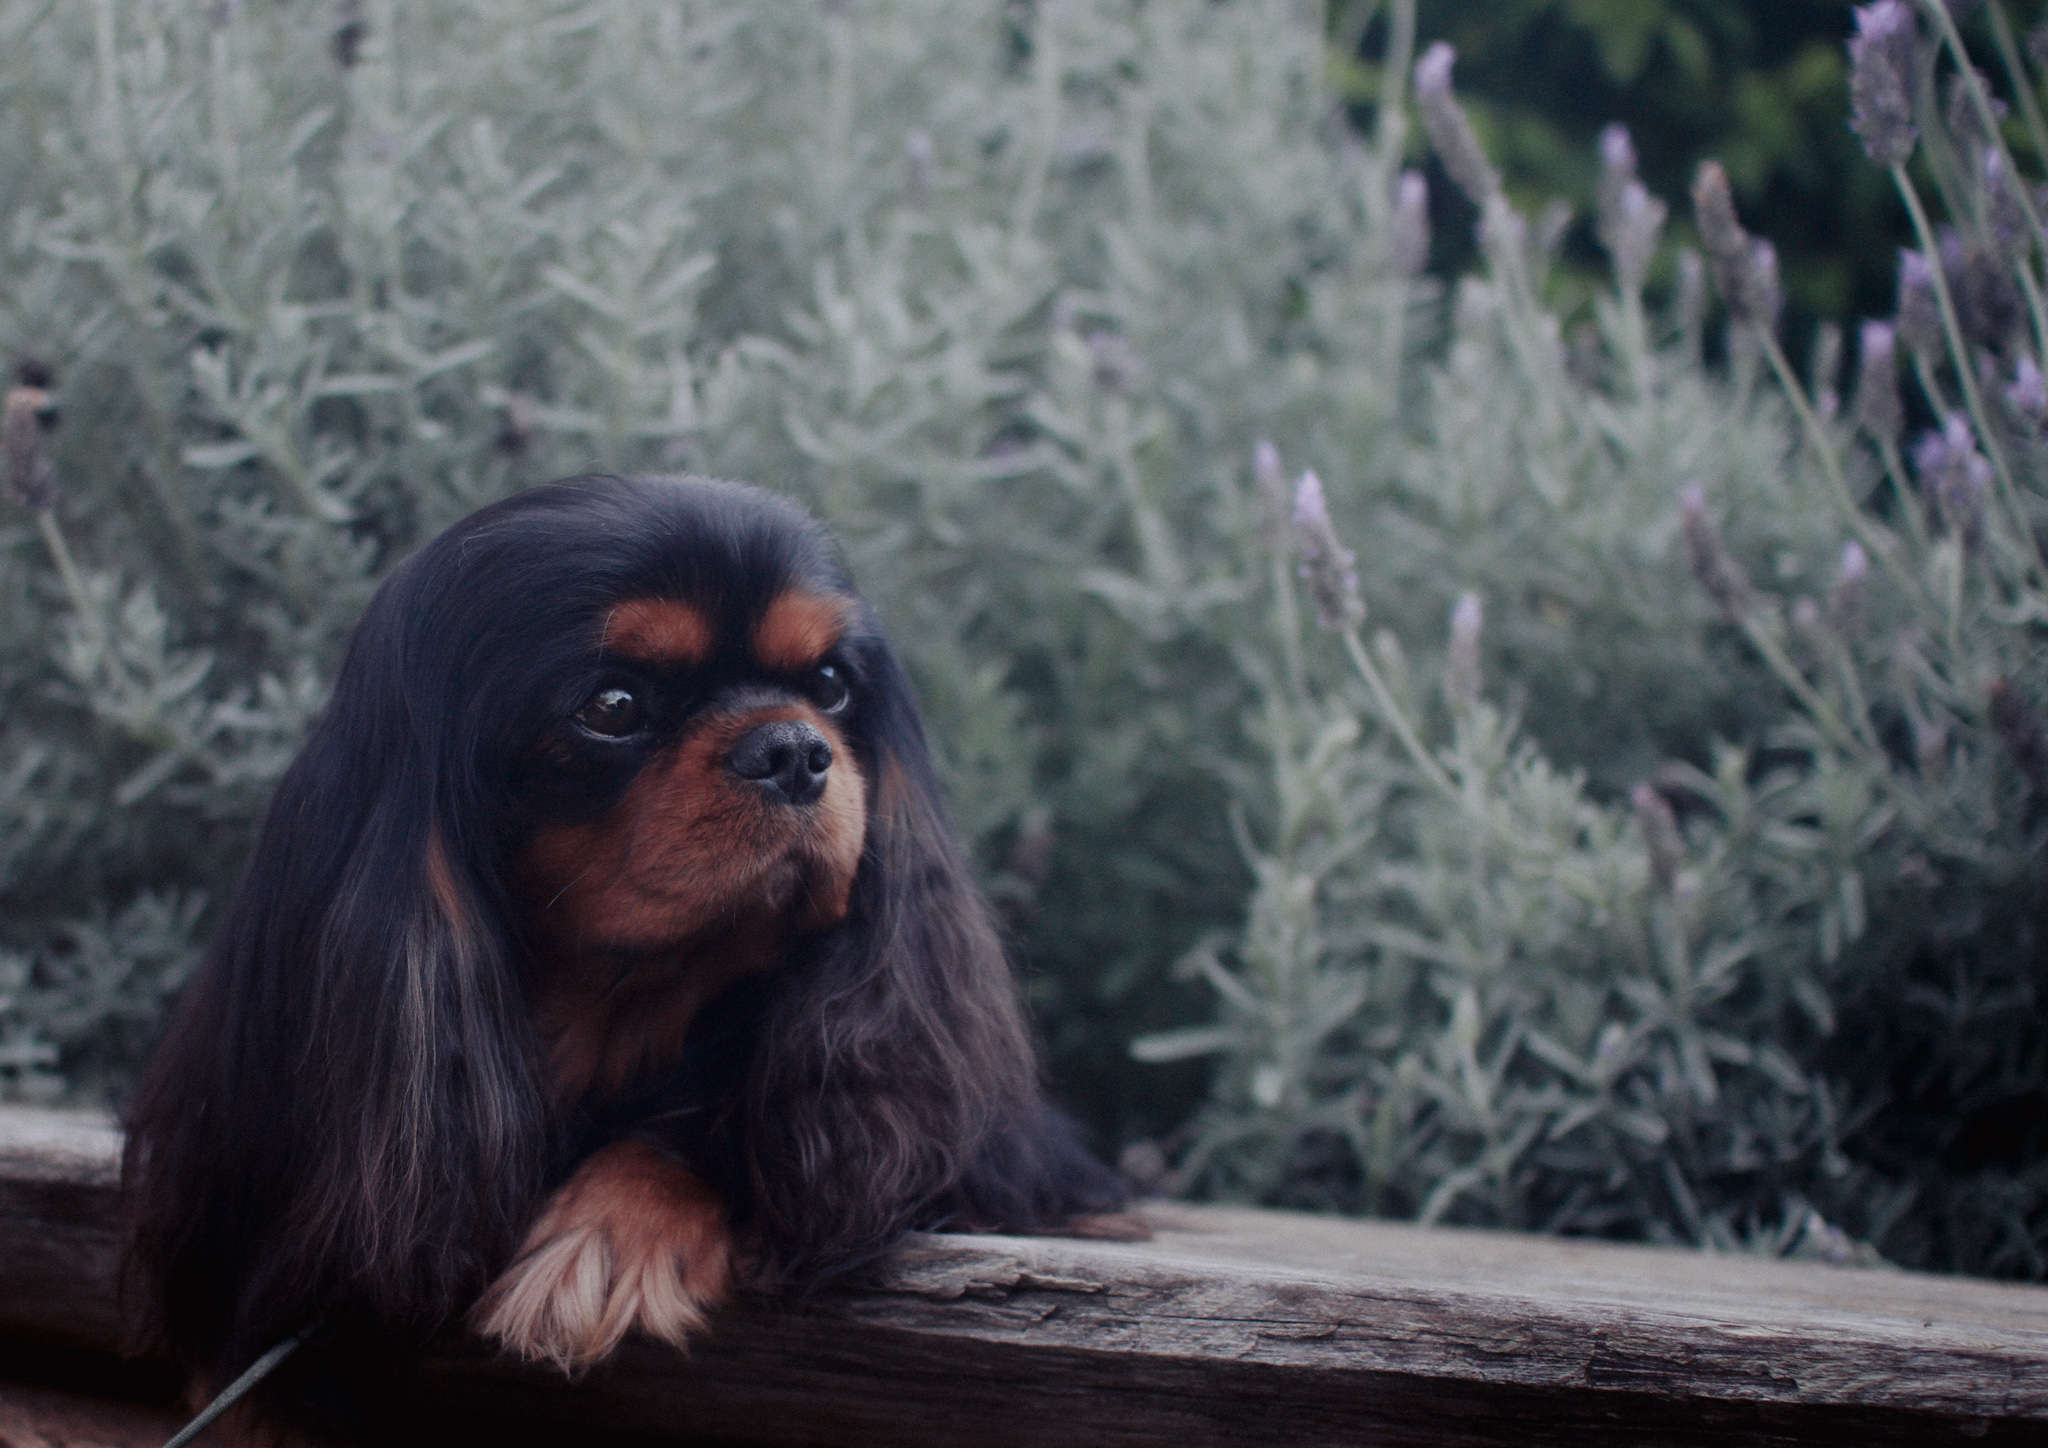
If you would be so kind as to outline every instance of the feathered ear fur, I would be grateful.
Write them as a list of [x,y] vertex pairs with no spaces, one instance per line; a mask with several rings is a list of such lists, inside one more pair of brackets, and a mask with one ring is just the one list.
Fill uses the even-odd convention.
[[998,938],[946,820],[924,739],[899,663],[879,642],[862,664],[862,707],[873,782],[866,844],[848,918],[789,977],[768,1007],[746,1089],[746,1188],[760,1240],[756,1256],[770,1277],[797,1286],[860,1263],[909,1228],[948,1224],[986,1227],[1043,1225],[1071,1212],[1117,1205],[1122,1195],[1112,1177],[1086,1157],[1061,1119],[1040,1101],[1033,1049]]
[[319,1312],[427,1330],[461,1309],[514,1244],[536,1195],[547,1148],[500,904],[483,884],[492,841],[469,838],[462,822],[492,817],[459,795],[474,772],[464,710],[441,707],[432,682],[443,674],[413,622],[431,601],[403,582],[381,594],[354,636],[330,706],[275,796],[248,873],[133,1101],[124,1171],[134,1224],[130,1282],[149,1294],[138,1306],[153,1342],[199,1371],[226,1376]]

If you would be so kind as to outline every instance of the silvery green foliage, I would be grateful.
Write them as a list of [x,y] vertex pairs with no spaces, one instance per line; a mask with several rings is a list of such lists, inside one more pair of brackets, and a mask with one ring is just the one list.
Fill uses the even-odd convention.
[[[1183,964],[1216,998],[1211,1021],[1139,1041],[1149,1059],[1211,1054],[1221,1063],[1209,1104],[1182,1135],[1182,1186],[1295,1204],[2025,1275],[2048,1273],[2043,831],[2048,769],[2041,631],[2048,618],[2040,224],[2002,140],[1952,124],[1933,160],[1957,214],[1927,238],[1912,297],[1924,325],[1866,328],[1865,389],[1895,386],[1893,338],[1915,335],[1912,382],[1940,422],[1900,454],[1895,401],[1842,417],[1831,363],[1802,378],[1774,333],[1773,258],[1737,221],[1719,167],[1704,167],[1695,196],[1729,320],[1727,377],[1702,368],[1694,261],[1667,317],[1646,308],[1626,259],[1578,337],[1541,300],[1542,251],[1497,189],[1482,197],[1484,273],[1460,283],[1451,335],[1393,461],[1354,453],[1345,473],[1319,461],[1384,629],[1305,639],[1297,581],[1277,554],[1263,596],[1271,643],[1244,658],[1264,703],[1265,809],[1247,812],[1241,847],[1256,882],[1245,925],[1199,944]],[[1476,690],[1471,611],[1418,619],[1413,603],[1444,608],[1445,583],[1469,588],[1486,605]],[[1961,43],[1939,5],[1885,7],[1889,24],[1926,27],[1960,59]],[[1454,106],[1441,50],[1417,77],[1439,110]],[[2035,155],[2048,154],[2032,94],[2021,97]],[[1407,663],[1397,636],[1431,657]],[[1965,119],[1991,107],[1964,93]]]
[[580,470],[687,469],[758,480],[800,496],[836,526],[925,691],[958,813],[1020,942],[1063,1074],[1142,1126],[1159,1127],[1188,1098],[1143,1095],[1123,1037],[1173,1006],[1163,967],[1202,926],[1230,919],[1240,884],[1213,762],[1236,755],[1242,684],[1220,639],[1245,592],[1236,563],[1238,461],[1260,430],[1370,437],[1395,411],[1395,367],[1431,291],[1387,266],[1392,184],[1332,128],[1313,5],[954,4],[949,0],[628,6],[555,0],[174,5],[87,0],[0,15],[0,105],[9,117],[0,358],[51,381],[55,429],[29,430],[0,533],[0,1027],[6,1082],[96,1094],[134,1059],[134,1030],[176,986],[234,878],[265,796],[322,698],[348,625],[393,562],[452,518],[522,485]]

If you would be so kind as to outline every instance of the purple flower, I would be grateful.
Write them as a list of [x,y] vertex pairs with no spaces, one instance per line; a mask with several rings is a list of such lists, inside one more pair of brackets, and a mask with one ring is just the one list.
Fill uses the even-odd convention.
[[1631,176],[1618,187],[1611,206],[1603,210],[1597,230],[1613,262],[1617,279],[1624,291],[1639,291],[1644,282],[1669,212],[1664,202],[1652,196],[1641,182]]
[[1659,893],[1668,895],[1672,892],[1685,857],[1685,847],[1674,810],[1661,792],[1648,782],[1640,782],[1630,791],[1630,802],[1644,840],[1653,882]]
[[1939,516],[1971,552],[1981,540],[1985,502],[1993,477],[1993,468],[1976,446],[1976,439],[1968,419],[1959,413],[1949,413],[1939,433],[1930,430],[1922,435],[1913,448],[1913,463],[1923,491],[1932,498]]
[[1420,172],[1404,169],[1396,183],[1392,222],[1392,251],[1397,270],[1404,276],[1417,276],[1427,267],[1431,242],[1427,182]]
[[1861,616],[1869,566],[1868,555],[1860,544],[1852,538],[1843,545],[1836,579],[1829,596],[1829,612],[1839,631],[1846,633]]
[[1253,446],[1253,475],[1261,506],[1260,513],[1270,547],[1282,547],[1290,515],[1290,500],[1279,451],[1270,440],[1261,438]]
[[1856,422],[1873,438],[1884,444],[1896,445],[1903,427],[1904,413],[1897,375],[1895,327],[1883,321],[1865,321],[1860,330],[1859,367],[1855,401]]
[[1729,554],[1717,528],[1707,515],[1703,489],[1696,483],[1684,487],[1680,496],[1681,529],[1690,565],[1697,581],[1727,619],[1737,622],[1751,611],[1755,602],[1755,593],[1739,563]]
[[1328,513],[1322,485],[1315,472],[1306,471],[1297,482],[1293,518],[1300,576],[1307,584],[1323,626],[1330,628],[1354,626],[1365,618],[1354,554],[1340,543]]
[[1456,53],[1450,45],[1440,41],[1431,45],[1413,67],[1417,101],[1426,131],[1444,169],[1473,202],[1483,208],[1501,193],[1501,179],[1486,156],[1469,120],[1451,91],[1451,73]]
[[1992,233],[2007,258],[2015,264],[2024,265],[2027,227],[2023,201],[2002,152],[1995,147],[1988,146],[1982,151],[1981,173],[1985,189],[1988,222]]
[[1480,640],[1483,626],[1483,604],[1478,595],[1467,592],[1459,597],[1451,613],[1449,640],[1444,668],[1443,691],[1447,703],[1454,714],[1464,714],[1477,704],[1481,690]]
[[1774,326],[1783,301],[1775,249],[1769,242],[1750,237],[1737,218],[1726,172],[1718,162],[1708,161],[1699,166],[1692,192],[1696,222],[1717,282],[1733,321],[1767,327]]
[[2005,388],[2004,395],[2008,407],[2022,420],[2037,430],[2048,421],[2048,389],[2039,366],[2031,355],[2022,354],[2015,365],[2013,381]]
[[1912,89],[1917,72],[1917,26],[1911,7],[1902,0],[1881,0],[1855,10],[1856,33],[1849,41],[1852,126],[1871,158],[1885,167],[1901,164],[1911,155],[1917,140]]
[[1938,360],[1944,349],[1943,329],[1935,286],[1933,265],[1922,252],[1901,248],[1897,287],[1897,331],[1911,349],[1929,361]]

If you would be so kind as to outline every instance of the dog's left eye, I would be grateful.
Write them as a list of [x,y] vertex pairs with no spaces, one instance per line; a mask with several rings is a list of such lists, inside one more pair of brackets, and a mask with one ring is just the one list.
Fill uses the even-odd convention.
[[645,712],[642,702],[631,690],[617,686],[611,686],[600,690],[573,715],[574,722],[588,733],[607,739],[621,739],[638,732],[644,722]]
[[824,713],[833,714],[842,711],[850,700],[850,688],[846,671],[838,665],[827,663],[817,667],[811,675],[805,690],[812,703]]

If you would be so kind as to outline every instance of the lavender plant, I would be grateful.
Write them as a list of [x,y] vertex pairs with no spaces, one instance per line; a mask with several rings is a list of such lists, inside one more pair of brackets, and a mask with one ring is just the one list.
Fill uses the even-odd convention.
[[[1615,282],[1569,359],[1535,285],[1543,259],[1461,120],[1442,46],[1417,64],[1416,94],[1447,171],[1479,204],[1487,274],[1461,283],[1449,350],[1427,368],[1429,406],[1394,484],[1331,490],[1353,510],[1333,532],[1312,476],[1300,496],[1316,524],[1263,590],[1276,648],[1304,649],[1293,593],[1344,590],[1352,537],[1368,596],[1441,577],[1469,589],[1428,669],[1406,664],[1394,637],[1429,638],[1404,620],[1373,637],[1326,606],[1337,654],[1266,679],[1271,808],[1241,835],[1256,884],[1246,926],[1200,945],[1183,964],[1216,993],[1213,1024],[1139,1042],[1150,1058],[1214,1051],[1224,1063],[1209,1104],[1183,1135],[1182,1185],[1288,1203],[2027,1275],[2048,1272],[2048,1159],[2041,956],[2044,553],[2041,230],[2007,134],[2005,103],[1971,65],[1945,6],[1885,0],[1855,13],[1853,123],[1924,237],[1902,265],[1898,316],[1863,324],[1854,407],[1844,416],[1826,357],[1801,376],[1778,338],[1775,253],[1741,224],[1719,166],[1702,166],[1692,199],[1705,264],[1684,264],[1672,314],[1652,324],[1641,291],[1663,212],[1635,184],[1625,133],[1603,137],[1598,226]],[[1700,300],[1682,279],[1711,274],[1729,329],[1725,378],[1700,367]],[[2033,75],[2006,46],[2007,93],[2034,119]],[[1937,228],[1918,190],[1916,156],[1951,209]],[[1950,76],[1947,122],[1927,102],[1936,72]]]
[[[2048,734],[2041,723],[2043,340],[2034,75],[2005,27],[1991,95],[1937,5],[1858,22],[1858,124],[1915,128],[1881,159],[1929,221],[1902,267],[1898,316],[1862,327],[1849,403],[1828,365],[1794,366],[1776,333],[1775,259],[1706,171],[1694,211],[1705,255],[1672,250],[1623,130],[1602,138],[1596,224],[1614,280],[1580,315],[1548,301],[1559,215],[1524,216],[1459,113],[1449,51],[1416,47],[1412,6],[1394,0],[1373,130],[1337,125],[1317,5],[1291,0],[1201,6],[925,0],[636,7],[572,0],[185,6],[89,2],[0,13],[6,233],[0,352],[12,369],[0,463],[0,1090],[40,1097],[113,1097],[208,926],[363,598],[405,551],[459,513],[522,485],[581,469],[697,469],[785,488],[829,519],[911,657],[967,835],[1026,964],[1059,1079],[1105,1132],[1152,1139],[1186,1190],[1423,1217],[1830,1253],[2039,1275],[2044,1237],[2037,907]],[[1425,138],[1480,209],[1482,270],[1448,288],[1431,276]]]

